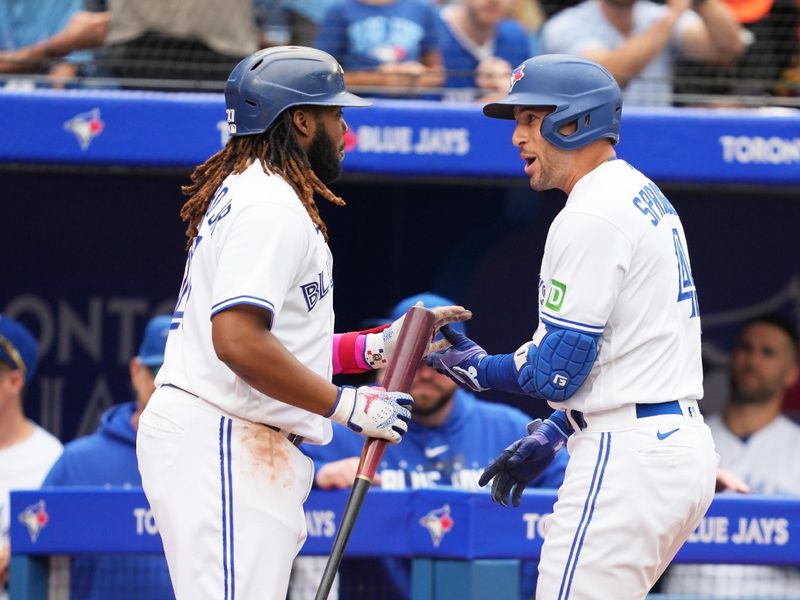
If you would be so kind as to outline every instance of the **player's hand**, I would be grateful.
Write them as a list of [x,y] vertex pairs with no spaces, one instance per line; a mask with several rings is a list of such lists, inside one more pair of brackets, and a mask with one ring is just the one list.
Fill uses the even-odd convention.
[[492,479],[492,500],[506,507],[511,493],[511,502],[514,507],[519,506],[524,489],[548,467],[557,453],[563,446],[567,439],[561,430],[548,419],[543,420],[537,419],[528,426],[529,435],[515,442],[504,450],[502,454],[487,467],[479,478],[479,486],[484,487]]
[[[367,334],[365,344],[365,361],[373,368],[383,368],[387,366],[396,347],[396,343],[404,322],[405,313],[381,332]],[[472,313],[463,307],[454,305],[438,307],[430,309],[434,314],[434,328],[435,332],[444,326],[451,323],[465,321],[471,318]],[[450,343],[445,340],[429,343],[424,356],[433,351],[441,349]],[[424,306],[420,300],[414,306]]]
[[745,494],[751,492],[751,488],[746,483],[733,473],[719,468],[716,475],[716,492],[729,491]]
[[383,439],[394,444],[399,443],[407,429],[411,414],[409,408],[414,402],[408,393],[387,391],[382,388],[364,386],[357,388],[350,386],[341,386],[339,390],[337,401],[332,411],[328,416],[333,420],[366,437]]
[[449,325],[445,325],[441,330],[447,340],[452,345],[441,351],[430,352],[425,362],[438,372],[446,375],[462,387],[475,392],[484,391],[489,388],[483,386],[478,377],[478,365],[487,355],[486,351],[472,340],[455,330]]
[[[321,489],[347,489],[353,486],[361,457],[350,457],[343,459],[334,461],[327,463],[320,467],[315,476],[315,484]],[[372,480],[372,485],[381,485],[380,473],[376,473]]]

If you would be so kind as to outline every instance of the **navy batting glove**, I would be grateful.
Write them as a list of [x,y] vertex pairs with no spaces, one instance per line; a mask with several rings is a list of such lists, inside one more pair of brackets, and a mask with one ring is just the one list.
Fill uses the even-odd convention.
[[558,451],[564,446],[572,430],[565,430],[561,419],[548,419],[543,420],[537,419],[528,425],[529,435],[515,442],[504,450],[502,454],[489,465],[479,478],[479,484],[482,488],[492,479],[492,500],[506,507],[511,493],[511,502],[514,507],[520,506],[522,493],[529,484],[543,473],[550,464]]
[[462,387],[475,392],[485,391],[490,388],[480,381],[478,374],[478,365],[487,355],[486,351],[469,338],[453,329],[449,324],[440,329],[443,335],[452,345],[442,351],[431,352],[426,359],[426,363],[438,372],[446,375]]

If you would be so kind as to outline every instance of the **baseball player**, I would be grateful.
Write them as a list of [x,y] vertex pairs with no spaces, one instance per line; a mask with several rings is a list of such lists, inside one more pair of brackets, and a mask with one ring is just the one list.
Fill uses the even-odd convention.
[[696,403],[702,396],[699,310],[683,228],[677,212],[657,186],[629,164],[615,157],[622,106],[620,88],[603,67],[586,59],[562,55],[544,55],[527,60],[513,71],[508,97],[484,107],[486,116],[516,121],[512,141],[518,148],[533,190],[559,189],[568,194],[566,205],[550,225],[540,270],[539,325],[532,338],[514,353],[490,356],[469,338],[447,329],[453,347],[429,355],[430,363],[470,390],[501,389],[545,400],[556,411],[537,428],[505,450],[483,473],[480,484],[493,480],[492,496],[505,506],[511,493],[515,506],[523,489],[551,458],[555,449],[566,443],[571,457],[544,539],[536,597],[540,600],[642,600],[679,548],[695,528],[713,498],[718,455]]
[[328,233],[315,205],[314,194],[338,204],[343,204],[326,186],[340,174],[346,128],[341,107],[370,104],[345,90],[341,66],[327,53],[303,47],[277,47],[257,52],[239,63],[226,82],[225,95],[231,138],[225,147],[194,171],[181,214],[188,223],[189,253],[155,393],[141,416],[136,448],[144,488],[160,530],[177,600],[285,598],[291,564],[307,534],[302,506],[313,481],[313,463],[296,448],[300,442],[327,443],[331,437],[331,419],[361,434],[398,444],[408,427],[410,395],[367,387],[338,387],[330,383],[334,351],[339,368],[368,368],[389,358],[400,321],[380,333],[352,333],[334,339],[332,257],[327,243]]

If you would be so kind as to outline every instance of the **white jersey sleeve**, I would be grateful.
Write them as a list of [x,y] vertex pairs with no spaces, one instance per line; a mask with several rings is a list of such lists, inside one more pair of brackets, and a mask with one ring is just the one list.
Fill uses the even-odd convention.
[[237,214],[216,244],[218,266],[214,277],[210,317],[232,306],[246,304],[257,306],[270,312],[273,317],[281,311],[287,292],[292,286],[308,249],[306,226],[296,212],[283,205],[251,204]]
[[633,244],[616,225],[596,215],[574,212],[564,215],[554,226],[546,247],[544,271],[552,275],[548,281],[543,281],[544,300],[540,316],[543,323],[596,335],[601,334],[615,305],[629,267],[633,251]]

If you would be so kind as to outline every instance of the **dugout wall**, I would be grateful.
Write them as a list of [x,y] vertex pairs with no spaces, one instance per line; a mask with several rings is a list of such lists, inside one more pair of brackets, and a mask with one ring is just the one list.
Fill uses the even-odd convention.
[[[226,139],[221,95],[86,92],[0,92],[2,138],[0,142],[5,285],[0,286],[0,311],[25,321],[40,338],[42,359],[37,381],[28,398],[28,413],[66,441],[94,429],[98,414],[112,403],[128,400],[127,362],[134,353],[145,321],[153,313],[171,311],[183,267],[183,225],[177,217],[190,167],[215,152]],[[539,265],[547,228],[564,201],[561,193],[534,194],[527,186],[520,160],[510,142],[511,124],[483,118],[478,106],[385,101],[371,108],[346,111],[350,128],[344,179],[332,187],[349,203],[344,209],[321,203],[335,258],[337,330],[357,328],[364,318],[383,316],[397,299],[428,288],[450,296],[476,312],[469,332],[491,352],[510,351],[535,330]],[[795,317],[800,313],[800,255],[796,233],[800,215],[800,114],[675,109],[655,112],[625,111],[619,155],[644,171],[662,187],[681,215],[693,259],[709,369],[723,358],[738,321],[763,310],[778,310]],[[708,387],[724,384],[723,377],[712,372],[707,377]]]

